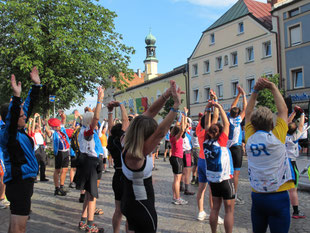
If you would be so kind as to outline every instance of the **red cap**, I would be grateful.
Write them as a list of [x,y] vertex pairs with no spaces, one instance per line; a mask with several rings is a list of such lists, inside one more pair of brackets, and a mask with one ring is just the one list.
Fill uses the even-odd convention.
[[55,118],[52,118],[48,120],[48,122],[49,126],[54,127],[62,126],[61,125],[61,121],[59,119]]
[[204,116],[203,115],[203,113],[201,112],[197,115],[200,117]]

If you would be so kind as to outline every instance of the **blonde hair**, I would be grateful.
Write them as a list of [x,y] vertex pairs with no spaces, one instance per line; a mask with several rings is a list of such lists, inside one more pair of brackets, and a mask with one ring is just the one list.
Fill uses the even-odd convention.
[[152,135],[155,131],[158,125],[156,121],[153,118],[142,115],[138,115],[140,116],[136,117],[132,120],[130,125],[126,132],[126,134],[124,140],[124,150],[128,152],[131,156],[137,159],[142,159],[144,158],[143,149],[144,143],[146,139]]
[[272,130],[273,128],[273,114],[269,108],[265,107],[259,107],[259,108],[255,110],[252,114],[250,119],[251,123],[257,132],[257,130],[263,130],[268,132]]
[[83,126],[87,127],[91,124],[94,114],[93,112],[87,112],[83,114],[82,123]]

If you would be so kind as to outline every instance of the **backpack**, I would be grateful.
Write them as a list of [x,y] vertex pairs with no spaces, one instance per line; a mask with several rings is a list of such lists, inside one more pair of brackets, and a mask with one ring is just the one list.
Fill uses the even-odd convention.
[[77,127],[74,131],[72,135],[71,142],[71,147],[77,155],[79,152],[79,147],[78,136],[80,132],[80,127]]

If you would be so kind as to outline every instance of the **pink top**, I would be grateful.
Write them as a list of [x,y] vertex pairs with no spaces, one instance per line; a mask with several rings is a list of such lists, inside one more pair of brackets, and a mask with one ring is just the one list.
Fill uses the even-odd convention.
[[172,156],[179,157],[179,158],[183,158],[183,139],[181,136],[177,141],[176,137],[170,135],[170,139],[172,154]]

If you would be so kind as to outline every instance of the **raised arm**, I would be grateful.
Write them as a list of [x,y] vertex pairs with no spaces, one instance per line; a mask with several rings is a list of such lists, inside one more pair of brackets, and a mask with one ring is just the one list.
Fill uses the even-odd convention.
[[272,82],[271,82],[266,78],[261,78],[262,85],[266,88],[270,90],[272,92],[277,109],[278,113],[278,117],[282,118],[286,123],[288,119],[288,110],[284,99],[282,95],[276,85]]
[[228,119],[226,113],[223,108],[219,103],[215,102],[211,103],[217,108],[218,108],[220,113],[224,128],[223,127],[223,131],[228,137],[229,131],[229,126],[230,124]]
[[238,87],[238,92],[241,93],[243,105],[242,108],[240,115],[240,116],[242,119],[243,120],[245,116],[245,112],[247,107],[247,103],[246,94],[244,90],[239,85]]
[[35,126],[37,117],[37,113],[35,113],[34,116],[32,124],[31,133],[34,133],[35,131]]
[[122,130],[125,131],[126,131],[129,125],[129,121],[126,108],[125,108],[124,104],[120,104],[121,115],[122,119]]
[[95,109],[93,118],[91,124],[91,128],[94,129],[97,125],[99,120],[101,108],[102,108],[102,104],[104,96],[104,90],[100,85],[98,88],[98,93],[97,104]]
[[242,94],[242,93],[239,88],[240,88],[239,84],[237,88],[238,88],[238,93],[231,106],[231,108],[236,107],[238,102],[239,102],[240,97]]
[[31,135],[32,130],[32,126],[33,118],[29,118],[28,125],[28,135]]
[[66,124],[66,115],[63,110],[59,110],[61,119],[61,124],[64,125]]
[[113,101],[111,102],[109,102],[107,106],[108,112],[108,134],[110,135],[111,130],[114,125],[113,116],[113,110],[114,108]]
[[143,149],[143,153],[145,156],[152,152],[166,134],[177,115],[177,110],[178,110],[181,103],[181,94],[183,93],[180,88],[177,89],[174,81],[172,81],[171,83],[170,81],[171,89],[170,87],[172,97],[174,101],[174,103],[173,107],[169,112],[168,114],[159,125],[153,134],[145,141]]
[[245,111],[245,123],[248,124],[246,123],[250,122],[251,115],[254,109],[258,95],[258,92],[264,88],[261,82],[261,77],[257,82],[254,87],[254,91],[252,93],[248,102],[247,107]]
[[291,123],[296,115],[296,112],[294,111],[289,115],[288,119],[288,123]]
[[[170,88],[166,90],[166,92],[161,95],[147,110],[147,111],[142,114],[153,118],[154,118],[162,108],[171,95],[171,86]],[[175,82],[172,79],[170,82],[170,87],[172,81]]]
[[[212,122],[211,120],[211,124],[214,124],[218,122],[219,114],[219,110],[218,108],[214,108]],[[218,99],[215,92],[212,90],[210,90],[210,91],[211,100],[215,100],[213,101],[218,102]],[[210,116],[212,115],[210,114],[209,114]]]
[[209,101],[206,106],[205,111],[205,130],[208,130],[213,123],[217,123],[217,121],[215,122],[213,122],[213,120],[211,124],[211,118],[212,105],[212,101]]

